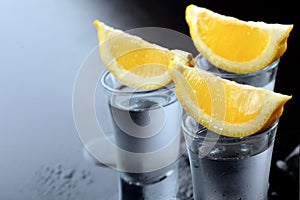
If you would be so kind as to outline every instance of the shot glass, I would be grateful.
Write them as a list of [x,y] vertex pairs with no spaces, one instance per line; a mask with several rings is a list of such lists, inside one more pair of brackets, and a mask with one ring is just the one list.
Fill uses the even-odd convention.
[[111,123],[113,124],[115,147],[117,154],[117,168],[120,178],[121,199],[132,199],[133,195],[137,199],[141,199],[154,197],[150,199],[169,199],[177,194],[178,184],[177,178],[178,176],[178,166],[177,161],[182,153],[181,142],[181,132],[182,108],[176,98],[175,91],[175,86],[171,84],[161,88],[153,90],[140,90],[126,86],[117,81],[113,75],[106,70],[101,77],[101,84],[104,89],[107,99],[107,105],[110,111]]
[[278,123],[278,120],[266,130],[262,132],[246,137],[241,138],[227,137],[216,134],[200,125],[189,115],[185,113],[182,123],[182,127],[187,147],[192,177],[194,200],[234,200],[268,200],[268,195],[269,177],[272,154]]
[[280,60],[278,59],[266,67],[258,71],[250,73],[242,74],[237,74],[225,71],[221,69],[220,69],[213,65],[205,58],[200,54],[198,54],[195,59],[196,61],[196,67],[197,67],[206,71],[208,71],[222,78],[234,81],[243,84],[251,85],[257,87],[261,87],[269,90],[274,91],[275,84],[277,72],[278,67]]

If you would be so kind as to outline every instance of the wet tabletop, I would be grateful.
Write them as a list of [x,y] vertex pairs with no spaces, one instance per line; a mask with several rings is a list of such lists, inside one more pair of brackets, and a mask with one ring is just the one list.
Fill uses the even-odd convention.
[[[38,1],[34,0],[22,1],[13,0],[0,2],[0,89],[1,93],[0,104],[0,200],[21,200],[25,199],[36,200],[63,200],[70,199],[74,200],[117,199],[118,195],[118,174],[112,169],[98,166],[84,155],[83,145],[80,139],[73,119],[72,104],[72,97],[74,82],[81,65],[90,52],[97,46],[98,41],[93,22],[96,18],[124,30],[147,26],[164,27],[188,34],[183,12],[187,4],[197,2],[187,1],[183,3],[169,0],[164,2],[155,3],[151,1],[93,0]],[[270,177],[270,199],[293,200],[298,199],[299,187],[299,156],[286,159],[299,143],[299,131],[297,127],[296,116],[299,91],[296,87],[296,74],[290,72],[292,64],[296,62],[295,50],[297,26],[290,38],[287,52],[281,60],[275,90],[284,93],[294,95],[294,100],[287,105],[284,116],[281,120],[275,144]],[[270,22],[293,23],[296,18],[293,8],[298,8],[291,3],[276,5],[265,12],[255,0],[251,5],[239,4],[235,7],[233,1],[216,1],[215,5],[203,1],[203,5],[224,13],[238,16],[246,20],[259,20],[263,18]],[[187,199],[192,196],[190,176],[186,157],[182,157],[182,167],[181,173],[179,199]],[[289,10],[289,15],[279,15],[279,9]],[[255,9],[255,13],[248,10]],[[109,123],[104,119],[103,123]]]

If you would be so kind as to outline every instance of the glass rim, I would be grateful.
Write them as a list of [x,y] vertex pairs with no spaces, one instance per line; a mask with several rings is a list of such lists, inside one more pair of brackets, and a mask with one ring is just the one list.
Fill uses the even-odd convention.
[[[279,123],[279,119],[278,119],[272,124],[267,128],[262,131],[259,132],[248,136],[242,137],[233,137],[225,136],[212,132],[213,133],[218,135],[219,137],[208,137],[200,135],[196,135],[196,133],[202,133],[208,130],[205,126],[204,128],[204,126],[195,133],[192,133],[186,126],[186,120],[189,116],[193,121],[194,119],[187,113],[185,113],[182,118],[181,127],[184,135],[188,135],[190,137],[194,139],[199,139],[203,138],[208,139],[214,141],[218,141],[220,137],[221,138],[222,138],[226,140],[246,140],[250,138],[255,138],[260,136],[264,134],[269,134],[277,127]],[[196,120],[194,121],[198,123]]]
[[[199,61],[200,63],[200,59],[203,58],[218,70],[217,72],[208,71],[210,72],[217,75],[222,75],[222,77],[227,78],[232,78],[238,76],[242,78],[245,77],[254,76],[258,74],[263,73],[272,69],[276,68],[278,66],[280,59],[281,58],[279,58],[267,66],[257,71],[248,73],[241,74],[237,74],[235,73],[229,72],[225,70],[220,69],[210,63],[202,54],[198,54],[195,59],[196,61],[196,67]],[[227,72],[226,73],[220,73],[219,70]]]
[[[114,79],[119,82],[114,76],[114,75],[107,70],[105,70],[101,76],[101,84],[103,88],[107,91],[111,93],[127,95],[125,94],[132,94],[133,92],[137,94],[146,94],[150,93],[164,91],[173,90],[175,89],[175,85],[174,85],[173,81],[171,82],[167,85],[160,88],[149,90],[141,90],[133,88],[134,89],[136,90],[132,91],[124,91],[117,89],[119,88],[114,88],[109,85],[106,80],[107,80],[108,76],[112,75]],[[126,86],[124,85],[126,87],[128,86]],[[123,85],[122,83],[121,84]]]

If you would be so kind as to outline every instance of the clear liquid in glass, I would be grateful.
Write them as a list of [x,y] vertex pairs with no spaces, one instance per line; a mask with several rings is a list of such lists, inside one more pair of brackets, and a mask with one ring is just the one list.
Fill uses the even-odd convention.
[[[267,198],[269,170],[270,170],[270,161],[273,147],[270,146],[259,154],[251,155],[252,149],[243,149],[250,153],[248,155],[238,149],[235,152],[232,156],[228,155],[218,155],[218,157],[224,157],[215,159],[211,158],[209,156],[202,157],[190,150],[188,151],[192,168],[191,171],[193,179],[194,193],[195,200],[226,200],[266,200]],[[240,152],[241,156],[238,155]]]

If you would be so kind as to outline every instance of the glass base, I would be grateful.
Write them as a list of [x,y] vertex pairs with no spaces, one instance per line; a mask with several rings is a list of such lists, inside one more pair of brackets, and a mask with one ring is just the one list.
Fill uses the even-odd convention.
[[[138,175],[139,174],[135,174],[134,179],[131,178],[131,182],[128,182],[128,174],[119,174],[119,200],[133,200],[131,199],[148,200],[193,200],[193,195],[191,179],[191,175],[189,165],[188,157],[185,152],[177,162],[166,168],[161,171],[156,172],[157,173],[153,175],[157,175],[161,172],[164,172],[166,174],[160,174],[160,176],[153,176],[156,178],[149,178],[149,175],[154,172],[148,173],[147,172],[148,178],[145,180],[146,174],[141,174],[143,178],[137,179]],[[125,175],[127,176],[127,181],[123,179]],[[133,182],[132,180],[140,180],[137,182]],[[145,182],[141,182],[142,179]]]

